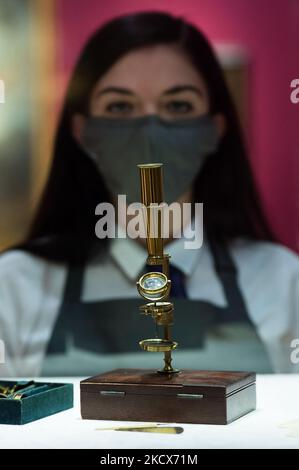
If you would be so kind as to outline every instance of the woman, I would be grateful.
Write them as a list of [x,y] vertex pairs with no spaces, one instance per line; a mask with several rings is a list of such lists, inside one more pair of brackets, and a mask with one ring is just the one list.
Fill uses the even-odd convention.
[[27,239],[21,246],[2,254],[0,261],[0,335],[6,344],[6,363],[0,367],[1,375],[84,375],[93,374],[115,367],[161,366],[161,356],[138,352],[138,340],[152,336],[152,324],[139,316],[138,307],[141,303],[136,290],[136,281],[145,269],[146,251],[143,241],[128,238],[100,239],[95,236],[96,206],[104,201],[117,205],[117,195],[121,193],[134,200],[139,182],[135,164],[161,160],[172,179],[165,180],[165,190],[168,202],[203,202],[205,241],[200,250],[184,250],[183,239],[169,239],[165,249],[172,257],[173,296],[175,300],[175,321],[174,338],[179,340],[182,348],[175,356],[175,365],[183,368],[250,369],[263,372],[295,372],[298,367],[290,361],[290,341],[298,336],[298,294],[299,264],[297,256],[274,242],[261,208],[234,108],[220,68],[206,39],[197,29],[183,20],[163,13],[148,12],[117,18],[95,32],[83,50],[70,81],[56,138],[52,167],[38,211]]

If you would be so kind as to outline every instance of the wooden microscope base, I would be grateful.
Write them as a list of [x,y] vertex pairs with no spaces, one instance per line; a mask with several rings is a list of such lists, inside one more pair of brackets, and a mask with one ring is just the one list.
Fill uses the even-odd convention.
[[227,424],[248,413],[256,408],[256,397],[255,374],[246,372],[206,371],[184,370],[179,373],[170,375],[158,374],[155,370],[147,369],[118,369],[82,381],[80,385],[81,397],[81,414],[83,419],[160,422],[210,424]]

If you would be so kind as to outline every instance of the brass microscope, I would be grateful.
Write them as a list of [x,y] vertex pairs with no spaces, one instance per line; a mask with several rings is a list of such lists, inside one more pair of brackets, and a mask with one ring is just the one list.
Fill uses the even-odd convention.
[[[139,343],[141,348],[145,351],[152,352],[164,352],[164,368],[157,371],[161,373],[171,374],[180,372],[172,367],[172,352],[179,344],[171,339],[171,327],[173,324],[173,315],[174,307],[173,303],[169,301],[169,297],[171,286],[171,281],[169,278],[169,254],[164,253],[163,224],[163,206],[164,205],[162,163],[157,163],[153,164],[142,164],[138,165],[140,178],[141,196],[141,202],[143,205],[144,220],[148,253],[147,264],[153,267],[153,271],[142,275],[137,283],[137,288],[140,295],[150,302],[140,307],[141,314],[147,315],[151,315],[156,325],[156,332],[159,327],[163,327],[164,333],[164,338],[154,338],[141,340]],[[162,272],[155,271],[156,266],[162,266]]]
[[[171,339],[171,327],[173,323],[173,303],[169,301],[171,282],[169,278],[169,255],[164,253],[163,246],[164,237],[163,212],[164,199],[163,195],[162,164],[154,163],[138,165],[141,185],[141,201],[143,210],[148,254],[147,263],[154,270],[142,275],[137,283],[137,289],[141,296],[149,302],[139,308],[142,315],[151,315],[156,325],[156,330],[162,326],[164,333],[163,338],[142,339],[139,343],[143,351],[164,353],[164,367],[157,371],[153,369],[117,369],[92,377],[81,382],[81,416],[86,419],[183,423],[226,424],[255,409],[256,404],[255,373],[200,370],[177,370],[172,367],[172,352],[179,344]],[[158,266],[162,266],[162,272],[157,271]]]

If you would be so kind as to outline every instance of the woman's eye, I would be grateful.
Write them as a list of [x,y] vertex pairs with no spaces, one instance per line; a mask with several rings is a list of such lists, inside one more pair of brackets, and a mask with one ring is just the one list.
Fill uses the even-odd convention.
[[193,104],[188,101],[181,101],[175,100],[177,101],[171,101],[166,104],[166,107],[167,111],[173,114],[185,114],[193,111],[194,109]]
[[111,104],[107,105],[105,110],[110,113],[117,114],[126,114],[130,113],[133,109],[133,107],[132,103],[127,102],[123,101],[116,101],[118,102],[109,103]]

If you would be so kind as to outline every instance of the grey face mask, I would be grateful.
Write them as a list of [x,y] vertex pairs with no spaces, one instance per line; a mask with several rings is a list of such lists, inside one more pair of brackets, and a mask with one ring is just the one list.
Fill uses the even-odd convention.
[[165,201],[169,204],[174,201],[188,189],[202,166],[207,156],[217,150],[218,136],[216,126],[212,118],[206,115],[197,118],[166,121],[155,115],[151,115],[127,120],[98,117],[88,118],[85,124],[82,139],[82,145],[85,150],[95,162],[105,181],[112,195],[127,194],[127,203],[140,202],[140,190],[139,177],[137,165],[148,163],[164,163],[164,189]]

